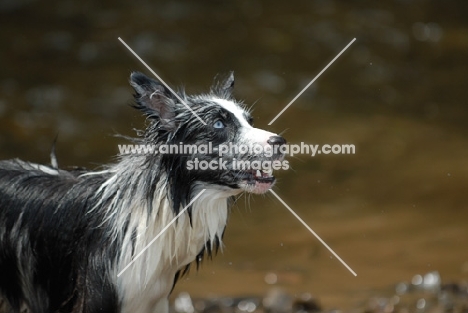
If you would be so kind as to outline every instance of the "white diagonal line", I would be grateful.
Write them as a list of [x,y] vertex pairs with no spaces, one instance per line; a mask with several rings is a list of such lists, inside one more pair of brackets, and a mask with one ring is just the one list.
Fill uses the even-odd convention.
[[269,191],[290,211],[313,235],[334,255],[354,276],[358,276],[357,275],[340,257],[322,240],[305,222],[287,205],[274,191],[270,189]]
[[167,225],[145,246],[132,260],[122,271],[118,273],[117,277],[119,277],[137,260],[154,242],[172,225],[189,207],[193,204],[195,200],[199,198],[206,189],[203,189],[187,204],[171,222]]
[[282,114],[289,108],[289,106],[293,104],[297,99],[297,98],[301,96],[303,92],[305,92],[315,81],[317,79],[327,70],[329,66],[331,66],[342,53],[349,48],[349,47],[356,39],[355,37],[346,47],[341,50],[341,51],[325,68],[313,79],[312,80],[295,98],[291,100],[289,104],[284,107],[282,111],[278,113],[276,117],[271,120],[268,125],[272,125],[273,122]]
[[155,72],[141,59],[135,51],[126,44],[124,40],[119,37],[118,36],[118,40],[136,57],[153,75],[179,100],[183,105],[187,107],[188,111],[189,109],[193,115],[204,125],[206,125],[206,123],[188,106],[184,100],[180,98],[178,94],[173,91]]

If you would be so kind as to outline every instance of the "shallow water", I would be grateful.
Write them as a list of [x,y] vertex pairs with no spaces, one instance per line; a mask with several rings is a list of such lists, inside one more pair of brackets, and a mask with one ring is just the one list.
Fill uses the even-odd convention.
[[[354,143],[357,150],[354,156],[301,156],[290,160],[293,170],[279,173],[275,190],[359,275],[354,277],[300,225],[272,195],[241,198],[233,210],[226,234],[224,252],[177,285],[175,292],[186,291],[199,297],[263,294],[273,286],[279,286],[293,294],[308,292],[319,298],[325,308],[352,308],[373,294],[392,288],[398,281],[409,281],[415,274],[438,270],[444,281],[461,281],[468,278],[466,187],[467,183],[467,89],[468,5],[466,1],[307,1],[239,1],[230,3],[201,1],[134,2],[112,1],[99,2],[4,0],[0,5],[0,149],[1,159],[16,157],[46,163],[54,138],[58,134],[57,153],[61,167],[76,165],[92,168],[112,160],[123,140],[112,137],[114,133],[133,135],[132,127],[143,128],[143,119],[126,105],[132,101],[127,77],[132,70],[147,71],[116,39],[120,36],[172,86],[185,85],[188,92],[206,91],[216,73],[236,70],[236,97],[255,104],[256,126],[277,132],[285,131],[288,141],[315,144]],[[354,36],[356,41],[271,127],[266,125]]]

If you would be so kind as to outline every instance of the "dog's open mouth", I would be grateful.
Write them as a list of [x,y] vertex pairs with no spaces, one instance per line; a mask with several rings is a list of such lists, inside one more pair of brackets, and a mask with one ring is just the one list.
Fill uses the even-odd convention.
[[240,172],[238,176],[241,179],[243,187],[246,191],[253,193],[259,193],[259,194],[267,192],[273,185],[276,179],[272,174],[272,171],[262,170],[255,170],[251,169],[253,170],[248,170]]
[[272,184],[275,180],[275,178],[272,174],[272,171],[269,172],[261,170],[250,170],[248,173],[251,179],[247,182],[253,184],[257,182],[262,183],[268,183]]

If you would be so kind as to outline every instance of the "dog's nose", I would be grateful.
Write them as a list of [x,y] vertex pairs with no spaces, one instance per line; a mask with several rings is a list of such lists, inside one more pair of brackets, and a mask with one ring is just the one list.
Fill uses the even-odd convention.
[[286,144],[286,141],[283,137],[279,136],[278,136],[274,135],[276,136],[271,136],[267,141],[267,143],[273,146],[277,145],[280,146]]

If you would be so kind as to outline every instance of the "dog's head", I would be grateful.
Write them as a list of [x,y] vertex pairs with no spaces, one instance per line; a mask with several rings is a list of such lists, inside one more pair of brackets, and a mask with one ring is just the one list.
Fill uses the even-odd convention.
[[[216,188],[228,195],[234,195],[243,191],[255,193],[264,193],[272,187],[275,181],[272,170],[280,167],[284,156],[278,148],[286,143],[282,137],[270,132],[253,127],[253,118],[243,105],[233,99],[232,94],[234,83],[234,76],[231,72],[227,78],[216,83],[207,94],[190,96],[182,92],[174,94],[159,82],[135,71],[129,80],[135,90],[136,108],[144,112],[150,123],[143,136],[145,143],[159,147],[169,145],[178,146],[186,150],[179,149],[178,153],[152,155],[147,158],[158,159],[167,172],[170,181],[175,188],[189,188],[195,184],[202,184],[210,188]],[[199,147],[195,152],[194,147]]]

